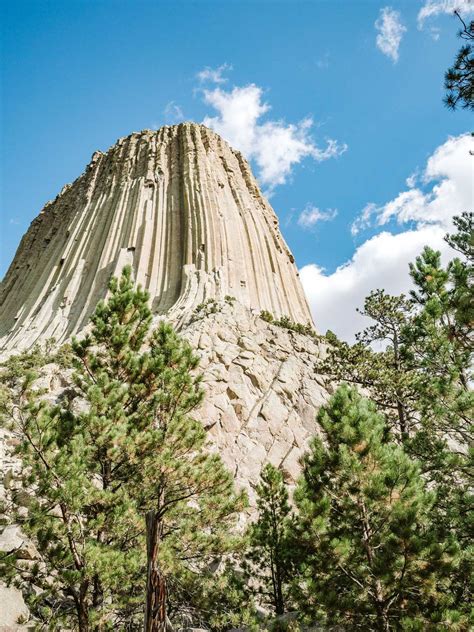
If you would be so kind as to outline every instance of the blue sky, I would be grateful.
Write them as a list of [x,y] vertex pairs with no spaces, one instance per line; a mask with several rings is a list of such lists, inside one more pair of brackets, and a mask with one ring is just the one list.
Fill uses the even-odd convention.
[[[354,310],[369,286],[385,284],[394,292],[405,288],[406,264],[426,237],[437,245],[444,230],[457,206],[472,203],[472,175],[467,146],[472,114],[448,111],[443,105],[443,75],[459,47],[457,20],[449,14],[450,0],[366,1],[230,0],[210,1],[72,0],[2,1],[1,238],[0,277],[5,273],[21,237],[42,206],[82,172],[95,149],[106,150],[117,138],[138,130],[186,120],[206,121],[247,154],[279,217],[283,233],[296,258],[318,327],[324,330],[342,310]],[[370,271],[381,250],[387,254],[388,273]],[[334,328],[349,338],[354,327],[337,323]],[[469,0],[459,0],[466,16],[474,9]],[[275,163],[275,147],[283,153]]]

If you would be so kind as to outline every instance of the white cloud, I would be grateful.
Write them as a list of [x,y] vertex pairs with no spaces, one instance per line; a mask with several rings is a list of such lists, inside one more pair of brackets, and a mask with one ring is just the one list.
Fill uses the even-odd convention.
[[376,45],[382,53],[392,59],[395,64],[399,60],[399,49],[402,38],[407,29],[401,22],[400,17],[400,13],[394,10],[390,7],[385,7],[381,9],[380,14],[375,23],[376,30],[379,31],[376,38]]
[[352,236],[356,236],[361,230],[368,228],[371,224],[371,219],[377,207],[374,203],[368,203],[364,208],[362,212],[354,221],[351,226],[351,232]]
[[417,183],[419,174],[417,170],[416,171],[406,178],[406,185],[410,188],[411,188],[415,187],[416,183]]
[[220,84],[224,83],[228,80],[223,76],[225,72],[232,70],[232,66],[226,63],[216,68],[206,67],[202,70],[198,72],[196,76],[201,83],[213,83]]
[[312,228],[317,222],[324,221],[329,221],[333,219],[337,216],[337,209],[329,209],[326,211],[322,211],[318,208],[312,205],[307,205],[304,210],[300,213],[297,223],[301,226],[307,228]]
[[441,251],[445,260],[453,254],[442,238],[452,226],[452,216],[472,208],[474,196],[472,177],[472,162],[474,158],[468,153],[472,140],[468,134],[446,140],[429,158],[420,178],[429,189],[426,193],[418,188],[412,188],[399,194],[392,200],[383,205],[367,204],[358,220],[357,232],[370,225],[382,226],[394,219],[406,229],[397,235],[384,231],[370,238],[357,248],[352,258],[333,273],[328,275],[320,266],[311,263],[300,270],[301,279],[313,312],[316,325],[323,333],[329,328],[345,340],[354,341],[354,333],[366,326],[367,321],[356,312],[356,307],[362,307],[365,296],[373,289],[383,288],[391,294],[408,293],[411,285],[408,266],[427,244]]
[[328,275],[321,268],[314,264],[304,266],[300,271],[300,277],[312,310],[317,329],[323,333],[330,329],[343,339],[353,342],[355,333],[367,326],[367,319],[356,312],[356,308],[363,306],[364,299],[373,289],[382,288],[392,294],[407,292],[409,287],[408,272],[408,263],[414,260],[426,243],[445,251],[449,248],[443,241],[444,231],[438,227],[428,227],[421,230],[407,231],[396,236],[384,231],[370,239],[357,249],[352,259],[333,273]]
[[[474,2],[471,0],[426,0],[424,5],[420,10],[417,17],[418,24],[418,28],[421,29],[424,27],[424,23],[426,19],[442,14],[452,14],[456,9],[463,17],[474,13]],[[439,36],[436,31],[434,31],[436,40]]]
[[[415,216],[425,213],[426,206],[426,201],[425,196],[419,189],[411,188],[399,194],[395,199],[390,201],[384,205],[378,206],[374,203],[368,203],[364,208],[361,214],[353,223],[351,227],[351,234],[355,236],[362,230],[370,227],[373,223],[380,226],[385,225],[391,218],[396,218],[400,224],[415,219]],[[375,222],[372,221],[375,217]]]
[[278,185],[284,184],[290,175],[294,166],[309,156],[319,162],[335,157],[346,151],[347,146],[329,138],[325,148],[318,147],[311,135],[312,119],[308,117],[297,123],[291,124],[274,120],[261,121],[261,118],[269,112],[270,106],[263,101],[263,90],[254,83],[226,91],[221,88],[203,91],[205,102],[217,111],[217,116],[205,116],[203,124],[213,129],[227,140],[234,147],[238,149],[250,160],[254,160],[258,168],[258,177],[269,193]]
[[164,114],[166,123],[175,124],[173,123],[181,122],[184,118],[184,114],[182,109],[175,101],[170,101],[166,106],[163,112]]
[[469,210],[473,199],[473,182],[472,177],[473,159],[469,152],[473,145],[472,137],[468,134],[458,137],[451,137],[435,151],[428,161],[421,179],[424,184],[435,183],[429,191],[425,193],[419,188],[415,188],[413,176],[406,180],[410,190],[401,192],[392,200],[385,204],[378,206],[372,202],[366,205],[361,214],[354,222],[351,229],[352,234],[356,234],[373,224],[382,226],[394,219],[399,224],[414,222],[420,225],[434,223],[449,226],[453,215],[462,211]]

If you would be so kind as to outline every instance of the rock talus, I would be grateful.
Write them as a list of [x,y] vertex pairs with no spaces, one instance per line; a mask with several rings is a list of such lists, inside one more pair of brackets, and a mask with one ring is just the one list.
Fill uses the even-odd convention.
[[[96,152],[84,173],[43,208],[28,230],[0,287],[0,355],[7,355],[54,337],[59,344],[84,329],[99,299],[106,297],[108,280],[130,263],[136,281],[149,291],[155,320],[163,317],[172,322],[200,355],[205,401],[196,413],[209,434],[210,448],[219,452],[240,487],[248,489],[251,505],[255,506],[255,488],[263,465],[269,462],[281,468],[288,483],[294,483],[300,471],[299,459],[318,430],[315,412],[329,397],[328,387],[314,371],[314,360],[326,351],[318,336],[301,334],[265,321],[259,315],[263,309],[278,317],[287,316],[296,323],[313,324],[292,256],[278,228],[277,216],[260,192],[247,161],[216,134],[203,126],[188,123],[130,135],[120,140],[105,153]],[[21,462],[11,453],[14,439],[9,431],[0,429],[0,501],[15,493]],[[21,593],[0,583],[0,615],[0,631],[22,631],[28,628],[16,623],[18,617],[29,617]],[[34,557],[34,546],[25,540],[18,524],[0,528],[0,554],[21,545],[25,560]],[[40,384],[52,402],[62,395],[70,376],[62,374],[58,366],[47,365]],[[213,298],[212,309],[195,308]]]
[[291,485],[300,473],[299,459],[307,449],[309,441],[319,430],[316,421],[316,411],[329,399],[328,384],[314,372],[315,359],[326,352],[326,346],[317,339],[266,322],[246,308],[237,303],[229,305],[224,302],[216,312],[183,327],[182,334],[199,354],[205,394],[204,403],[196,414],[207,430],[212,444],[218,450],[239,486],[247,488],[252,506],[254,503],[254,489],[259,479],[262,467],[268,462],[281,469],[287,482]]

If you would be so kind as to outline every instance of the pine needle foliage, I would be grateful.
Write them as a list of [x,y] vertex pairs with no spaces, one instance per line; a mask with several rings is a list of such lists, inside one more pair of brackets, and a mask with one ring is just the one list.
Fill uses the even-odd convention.
[[[388,438],[403,445],[405,452],[419,462],[424,479],[437,496],[430,512],[430,520],[440,539],[455,537],[462,552],[459,564],[452,569],[449,591],[452,609],[464,622],[471,617],[473,548],[471,534],[474,528],[472,506],[473,436],[474,400],[472,388],[474,302],[473,281],[474,277],[473,220],[472,213],[464,213],[453,220],[457,231],[445,238],[458,255],[446,265],[442,265],[440,253],[426,247],[409,269],[415,287],[409,297],[391,297],[381,290],[372,292],[366,300],[363,313],[371,318],[374,324],[362,331],[355,346],[340,341],[333,335],[327,336],[330,346],[327,358],[317,363],[316,370],[337,381],[343,381],[362,387],[388,421]],[[385,346],[381,351],[373,347],[383,339]]]
[[[301,550],[301,578],[294,584],[302,612],[311,617],[323,617],[327,623],[344,625],[354,629],[385,631],[394,630],[425,630],[431,625],[443,624],[446,581],[457,555],[457,546],[448,539],[438,542],[436,531],[431,528],[429,517],[436,495],[427,491],[417,462],[412,459],[398,445],[386,441],[385,422],[372,403],[344,384],[318,414],[318,422],[326,433],[327,444],[317,437],[313,440],[310,451],[303,461],[303,473],[295,495],[298,512],[298,534]],[[454,629],[446,626],[433,629]]]
[[454,110],[459,107],[470,110],[474,110],[474,48],[472,43],[474,40],[474,20],[471,20],[468,25],[461,17],[458,11],[453,11],[463,26],[458,33],[459,37],[467,43],[460,47],[453,64],[445,73],[445,83],[446,95],[444,101],[447,107]]
[[453,574],[450,588],[455,608],[474,625],[472,572],[474,560],[472,537],[474,527],[473,496],[472,492],[474,395],[472,388],[474,301],[473,283],[474,279],[473,232],[472,214],[465,213],[454,220],[458,231],[445,239],[460,255],[443,267],[439,253],[427,247],[409,268],[416,287],[411,296],[417,310],[407,332],[406,354],[409,362],[417,366],[421,378],[418,396],[418,406],[422,423],[417,433],[412,436],[407,444],[407,450],[420,459],[426,477],[437,491],[438,500],[433,509],[432,520],[442,538],[447,531],[455,536],[462,551],[461,562]]
[[411,317],[412,305],[405,296],[391,296],[383,290],[374,290],[365,300],[363,309],[358,312],[370,318],[373,323],[356,335],[357,343],[352,345],[340,340],[331,332],[325,336],[330,344],[326,358],[319,360],[316,365],[316,371],[328,376],[335,381],[342,381],[359,386],[368,391],[371,398],[385,415],[393,434],[401,439],[405,439],[417,424],[418,377],[412,366],[407,363],[404,355],[405,329]]
[[[130,267],[126,267],[119,279],[111,279],[108,299],[99,303],[92,317],[90,331],[82,340],[72,340],[74,394],[51,406],[31,387],[24,390],[14,413],[20,442],[18,451],[24,463],[24,485],[36,493],[23,529],[35,542],[44,561],[22,571],[24,588],[30,587],[30,605],[45,629],[90,631],[142,629],[146,576],[145,514],[151,509],[159,514],[161,522],[159,564],[171,586],[208,573],[210,566],[232,547],[235,539],[228,534],[245,499],[234,491],[232,479],[218,455],[208,451],[204,427],[190,415],[204,397],[196,371],[199,361],[188,344],[164,321],[150,334],[151,317],[147,292],[134,285]],[[169,615],[198,604],[180,602],[180,592],[170,589],[168,608]],[[19,565],[14,555],[2,565],[13,569]]]
[[256,488],[258,517],[249,529],[249,549],[247,555],[247,573],[251,584],[257,584],[257,593],[265,605],[270,605],[275,615],[282,615],[287,611],[289,598],[288,593],[289,584],[294,572],[294,566],[291,553],[292,549],[291,543],[293,522],[287,489],[281,471],[269,463],[262,469],[260,481]]

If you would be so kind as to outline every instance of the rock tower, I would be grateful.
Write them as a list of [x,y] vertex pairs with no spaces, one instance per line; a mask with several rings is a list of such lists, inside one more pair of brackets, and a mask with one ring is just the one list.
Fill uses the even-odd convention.
[[276,215],[262,195],[245,159],[215,133],[201,125],[186,123],[153,131],[145,131],[122,138],[105,153],[95,152],[86,170],[73,184],[65,186],[55,200],[48,203],[30,226],[0,287],[0,351],[30,347],[35,341],[53,337],[60,343],[83,328],[99,299],[104,298],[110,275],[119,274],[125,264],[131,264],[137,281],[150,291],[153,311],[171,318],[176,323],[184,324],[197,305],[210,298],[221,300],[227,295],[234,297],[239,304],[249,309],[270,311],[276,316],[288,315],[294,322],[311,323],[311,317],[292,256],[280,233]]
[[[9,354],[53,337],[60,343],[83,330],[98,301],[106,296],[109,277],[120,274],[124,264],[132,264],[136,280],[149,290],[154,314],[171,321],[199,352],[206,396],[198,415],[238,483],[248,488],[251,498],[263,464],[268,461],[282,468],[291,483],[299,473],[299,459],[317,428],[314,414],[328,396],[327,386],[314,370],[315,358],[326,350],[316,337],[300,334],[264,321],[260,316],[262,309],[305,325],[313,323],[293,258],[279,230],[277,217],[261,192],[246,160],[215,133],[201,125],[186,123],[153,131],[143,131],[118,140],[106,153],[96,152],[83,174],[43,208],[23,238],[14,259],[0,287],[0,354]],[[64,389],[64,380],[56,368],[51,366],[44,386],[54,395]],[[195,311],[208,298],[216,301],[212,310]]]
[[[216,134],[200,125],[186,123],[153,131],[144,131],[121,139],[106,153],[96,152],[84,173],[72,185],[66,185],[54,201],[48,203],[29,228],[0,287],[0,357],[53,337],[60,343],[83,330],[99,299],[106,297],[109,277],[119,274],[126,263],[132,265],[136,280],[149,290],[155,317],[169,319],[200,354],[205,400],[196,415],[207,429],[212,448],[219,451],[239,486],[247,488],[252,505],[255,501],[254,489],[263,465],[268,461],[281,468],[290,485],[299,474],[299,460],[317,429],[316,411],[327,399],[329,386],[314,372],[315,359],[326,351],[316,334],[302,334],[263,320],[259,314],[265,309],[276,317],[287,316],[294,322],[311,325],[312,320],[293,259],[280,233],[276,215],[262,195],[246,161]],[[0,501],[16,491],[20,463],[10,448],[16,442],[7,429],[0,429]],[[26,632],[30,627],[16,624],[18,616],[29,616],[21,593],[0,583],[0,631]],[[21,545],[25,561],[35,557],[34,545],[26,539],[19,525],[0,526],[0,555]],[[69,385],[68,377],[55,364],[46,366],[39,384],[54,402]],[[195,309],[212,298],[212,309]]]

